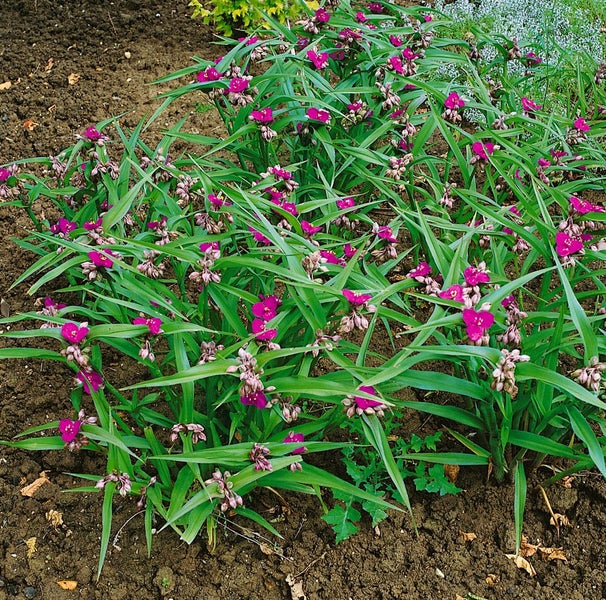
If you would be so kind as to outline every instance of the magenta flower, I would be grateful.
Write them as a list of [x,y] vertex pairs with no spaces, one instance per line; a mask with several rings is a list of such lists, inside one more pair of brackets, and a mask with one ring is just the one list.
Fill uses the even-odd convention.
[[321,258],[325,260],[327,264],[333,264],[341,266],[345,266],[346,265],[345,261],[341,258],[337,257],[335,253],[331,251],[327,250],[319,250]]
[[217,71],[215,67],[209,66],[203,71],[198,73],[197,77],[198,82],[203,83],[215,81],[219,80],[224,76],[219,72]]
[[9,177],[11,176],[11,172],[9,170],[2,168],[0,168],[0,183],[2,183],[6,182]]
[[79,371],[76,376],[78,380],[82,385],[85,393],[91,395],[91,390],[95,392],[101,388],[103,384],[103,380],[102,376],[98,373],[94,371]]
[[229,81],[229,92],[236,94],[244,92],[248,88],[249,84],[249,80],[239,77],[235,77]]
[[403,51],[402,49],[402,55],[405,60],[410,61],[414,60],[419,57],[419,54],[415,53],[410,47],[406,47]]
[[461,98],[457,92],[451,92],[447,97],[444,103],[445,108],[452,110],[456,110],[465,106],[465,101]]
[[396,243],[398,239],[394,237],[392,229],[388,226],[379,226],[376,233],[377,237],[391,243]]
[[543,158],[539,158],[537,162],[538,162],[538,166],[542,168],[546,168],[550,166],[551,166],[551,162],[547,159]]
[[254,240],[262,244],[267,245],[271,245],[272,241],[260,232],[250,226],[248,226],[249,231],[252,233],[253,237]]
[[260,301],[252,305],[252,312],[254,316],[263,321],[267,322],[274,318],[277,314],[277,310],[282,303],[280,299],[277,296],[271,295],[266,297],[260,296]]
[[160,328],[163,321],[159,318],[152,318],[138,317],[132,320],[134,325],[147,325],[150,335],[158,335],[162,332]]
[[262,124],[267,124],[273,122],[273,112],[271,107],[267,107],[259,110],[253,110],[251,113],[249,118],[257,123]]
[[73,421],[69,419],[62,419],[59,423],[59,430],[61,434],[61,438],[64,442],[69,444],[75,440],[80,430],[82,424],[80,420]]
[[474,266],[468,266],[464,271],[464,275],[465,281],[468,285],[473,287],[478,285],[482,283],[486,283],[490,282],[490,277],[488,273],[484,270]]
[[87,231],[93,231],[98,228],[102,227],[102,219],[101,217],[94,221],[88,221],[83,224],[83,228]]
[[71,344],[78,344],[85,338],[89,331],[84,322],[81,326],[71,322],[63,324],[61,330],[61,334],[63,338]]
[[[283,443],[300,443],[304,442],[304,438],[305,438],[304,434],[292,431],[284,438]],[[308,450],[303,446],[292,450],[290,454],[302,454]]]
[[218,195],[210,193],[212,194],[208,194],[207,198],[209,202],[215,210],[219,209],[225,206],[231,206],[231,202]]
[[372,294],[360,294],[348,289],[343,289],[342,292],[343,295],[352,306],[362,306],[366,303],[372,298]]
[[66,307],[66,304],[56,303],[52,298],[48,297],[46,297],[43,302],[45,308],[55,311],[58,311]]
[[381,3],[379,2],[370,2],[367,7],[369,11],[375,14],[381,14],[383,11],[383,7]]
[[364,13],[362,12],[358,12],[355,14],[355,18],[358,23],[365,23],[368,19]]
[[100,267],[111,268],[113,265],[113,261],[109,256],[115,256],[110,249],[104,248],[103,253],[96,251],[90,251],[88,254],[89,258],[94,265]]
[[358,249],[354,247],[350,244],[349,243],[344,245],[343,249],[344,255],[348,258],[353,258],[356,254],[358,251]]
[[573,124],[574,128],[582,132],[589,132],[590,128],[584,118],[580,117],[573,122]]
[[93,126],[89,126],[84,132],[83,137],[90,141],[95,143],[97,142],[101,142],[105,141],[109,139],[108,137],[101,133]]
[[304,234],[311,237],[322,230],[322,226],[313,226],[313,224],[305,220],[301,220],[301,227]]
[[388,65],[392,70],[398,74],[403,75],[404,75],[403,63],[401,59],[397,56],[393,56],[388,59]]
[[[354,396],[354,401],[357,407],[363,411],[369,408],[373,408],[384,405],[381,401],[369,399],[361,396]],[[376,389],[372,386],[361,386],[357,389],[367,394],[376,396]]]
[[56,234],[66,234],[74,230],[78,227],[78,224],[69,220],[65,218],[60,218],[57,223],[50,226],[51,233]]
[[308,118],[312,120],[317,121],[324,123],[329,123],[330,119],[330,113],[325,110],[312,107],[307,110],[306,114]]
[[472,144],[472,151],[477,158],[484,160],[488,160],[489,155],[492,155],[495,149],[495,145],[490,142],[485,142],[477,141]]
[[407,273],[407,277],[415,279],[418,277],[426,277],[431,274],[432,270],[430,265],[426,261],[421,262],[411,270]]
[[259,409],[264,409],[267,405],[267,397],[263,391],[254,391],[240,397],[242,404],[249,406],[254,406]]
[[255,339],[262,341],[271,341],[276,337],[278,333],[276,329],[265,329],[266,322],[262,319],[256,318],[252,322],[251,328],[254,335],[255,333]]
[[324,69],[328,64],[329,55],[325,52],[319,53],[319,54],[312,50],[308,50],[306,54],[308,59],[310,60],[316,69]]
[[315,11],[315,19],[317,23],[326,24],[330,19],[330,14],[325,10],[326,9],[320,8]]
[[452,284],[449,288],[438,293],[439,297],[444,299],[451,300],[458,302],[464,302],[463,293],[463,287],[458,284]]
[[398,36],[392,35],[390,35],[389,38],[390,43],[395,47],[399,47],[402,46],[403,42],[402,38]]
[[217,241],[211,241],[213,242],[209,242],[201,243],[199,246],[200,251],[204,253],[208,252],[210,250],[214,252],[218,252],[220,251],[219,242]]
[[542,59],[537,55],[533,52],[528,52],[525,56],[526,61],[528,65],[533,66],[535,66],[542,63]]
[[495,319],[493,314],[487,311],[476,311],[472,309],[463,309],[463,320],[466,326],[467,335],[471,341],[476,342],[483,336],[485,331],[489,329],[493,324]]
[[543,107],[532,100],[526,97],[522,97],[521,100],[522,107],[524,111],[529,112],[539,110]]
[[355,205],[355,201],[353,197],[347,197],[340,200],[337,200],[336,203],[337,207],[342,210],[350,208],[353,208]]
[[571,196],[569,201],[574,211],[580,214],[585,214],[593,212],[604,212],[603,206],[596,205],[584,200],[582,200],[575,196]]
[[561,231],[556,234],[556,252],[561,257],[566,257],[582,250],[583,248],[583,242],[581,238],[577,237],[572,237]]

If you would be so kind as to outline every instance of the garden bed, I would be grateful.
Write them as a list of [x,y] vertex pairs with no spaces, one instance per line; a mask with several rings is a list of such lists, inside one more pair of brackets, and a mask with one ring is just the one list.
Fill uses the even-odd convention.
[[[293,494],[284,499],[267,492],[253,494],[252,501],[264,518],[273,519],[284,540],[262,540],[238,521],[219,523],[216,549],[211,553],[200,537],[188,547],[169,529],[155,537],[150,559],[147,555],[142,516],[137,514],[136,497],[116,500],[110,548],[100,580],[96,581],[103,495],[62,493],[82,482],[68,473],[105,473],[93,453],[31,453],[0,447],[0,598],[137,598],[298,599],[320,599],[469,597],[494,598],[580,599],[606,597],[605,485],[599,475],[584,472],[566,483],[550,486],[546,492],[554,512],[566,515],[571,524],[557,530],[549,524],[550,515],[543,496],[536,486],[549,472],[531,474],[523,531],[531,543],[548,549],[561,548],[560,554],[539,551],[529,559],[537,573],[532,578],[505,555],[515,551],[512,484],[488,482],[486,469],[462,468],[456,483],[465,491],[456,496],[441,497],[409,490],[418,536],[407,513],[393,513],[375,529],[364,520],[358,534],[337,545],[316,499]],[[40,0],[25,0],[3,10],[0,84],[11,81],[0,92],[0,164],[27,157],[51,155],[72,144],[75,135],[98,121],[125,112],[120,125],[128,129],[155,108],[154,97],[171,86],[150,87],[145,84],[189,64],[191,55],[213,58],[212,31],[189,19],[187,6],[153,1],[100,3],[80,1],[58,4]],[[36,361],[0,361],[0,438],[7,439],[24,429],[58,419],[67,411],[72,383],[66,369]],[[25,284],[9,290],[10,285],[29,265],[32,257],[12,244],[10,237],[23,237],[31,224],[20,211],[0,207],[0,221],[6,229],[0,244],[0,293],[10,313],[34,309]],[[217,126],[211,114],[197,114],[188,96],[163,115],[158,127],[170,125],[191,111],[190,130],[207,134]],[[402,434],[430,435],[444,426],[439,420],[410,413]],[[131,383],[125,364],[117,359],[106,366],[120,386]],[[40,477],[48,480],[28,496],[23,489]]]

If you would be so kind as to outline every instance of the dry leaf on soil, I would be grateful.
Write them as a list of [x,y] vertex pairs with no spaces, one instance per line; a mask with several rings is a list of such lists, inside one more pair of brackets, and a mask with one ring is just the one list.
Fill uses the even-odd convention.
[[45,513],[46,520],[52,525],[56,528],[57,527],[63,524],[62,513],[53,509],[52,509]]
[[286,581],[289,586],[292,600],[307,600],[307,597],[303,590],[302,580],[296,580],[292,574],[286,575]]
[[36,544],[37,538],[35,537],[30,537],[29,539],[25,540],[25,543],[27,547],[27,558],[32,558],[32,557],[36,551]]
[[459,534],[460,534],[464,542],[469,542],[473,541],[477,539],[477,535],[475,533],[471,532],[465,532],[461,530],[459,530]]
[[557,513],[553,513],[553,515],[550,519],[550,525],[551,525],[559,529],[560,525],[561,526],[571,527],[571,523],[567,516],[562,514]]
[[486,578],[485,580],[487,584],[488,585],[492,587],[499,581],[499,577],[497,574],[489,573]]
[[561,560],[564,562],[568,562],[562,548],[552,547],[547,548],[543,547],[540,547],[539,550],[543,558],[547,558],[549,560]]
[[71,73],[68,77],[68,81],[69,85],[73,85],[77,84],[80,79],[80,75],[79,74]]
[[448,465],[444,465],[444,473],[447,478],[449,482],[455,484],[459,475],[460,467],[459,465],[450,465],[446,464]]
[[0,91],[7,90],[11,87],[12,84],[11,81],[6,81],[2,83],[0,83]]
[[523,535],[522,538],[519,555],[523,557],[529,557],[534,555],[539,549],[539,545],[531,544],[528,542],[527,537]]
[[78,584],[77,581],[71,580],[61,580],[56,583],[63,589],[72,591],[76,589]]
[[24,487],[20,490],[21,495],[29,497],[32,497],[39,488],[46,483],[50,483],[50,480],[46,476],[46,472],[42,471],[39,476],[35,481],[28,485]]
[[48,59],[47,63],[44,68],[45,73],[46,72],[49,72],[52,68],[54,63],[54,59],[52,57]]
[[517,567],[524,570],[531,576],[535,576],[536,572],[532,565],[525,558],[520,555],[512,554],[506,554],[506,557],[514,561]]

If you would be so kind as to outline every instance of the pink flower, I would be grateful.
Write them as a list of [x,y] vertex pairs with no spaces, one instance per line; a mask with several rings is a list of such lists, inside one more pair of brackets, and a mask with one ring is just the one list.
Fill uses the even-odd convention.
[[388,60],[388,65],[392,70],[398,74],[403,75],[404,75],[404,72],[402,60],[399,57],[395,56],[394,57],[390,57]]
[[273,112],[271,107],[267,107],[259,110],[253,110],[248,118],[260,124],[267,124],[273,122]]
[[362,12],[357,12],[355,16],[357,22],[359,23],[363,23],[367,21],[368,19],[364,13]]
[[60,218],[56,224],[50,226],[51,233],[56,234],[66,234],[74,230],[78,227],[78,224],[69,220],[65,218]]
[[438,296],[441,298],[458,302],[464,302],[463,293],[463,287],[458,284],[453,284],[447,289],[439,292]]
[[328,64],[329,55],[325,51],[319,54],[312,50],[306,52],[308,58],[312,63],[316,69],[324,69]]
[[391,243],[396,243],[398,239],[394,237],[392,229],[388,226],[379,226],[376,233],[377,237],[385,240]]
[[333,264],[341,266],[345,266],[346,265],[345,261],[341,258],[337,257],[335,253],[331,251],[327,250],[320,250],[320,256],[329,264]]
[[223,76],[223,74],[219,72],[213,67],[209,66],[203,71],[198,73],[197,78],[199,83],[203,83],[215,81],[220,80]]
[[88,257],[95,266],[100,267],[111,268],[113,264],[113,260],[109,256],[115,256],[110,249],[103,249],[103,253],[96,251],[91,251],[88,253]]
[[252,233],[253,237],[254,240],[262,244],[267,245],[271,245],[272,241],[260,232],[250,226],[248,226],[249,231]]
[[242,404],[249,406],[254,406],[259,409],[264,409],[267,404],[267,397],[263,391],[257,391],[246,394],[240,397]]
[[444,103],[445,108],[453,110],[464,107],[466,102],[462,99],[457,92],[451,92],[446,99]]
[[134,325],[147,325],[150,335],[158,335],[162,332],[160,328],[163,321],[159,318],[152,318],[139,317],[132,320]]
[[542,168],[550,167],[551,163],[548,159],[543,158],[539,158],[538,161],[538,166]]
[[[354,401],[357,407],[363,411],[364,411],[368,408],[372,408],[384,405],[381,401],[369,399],[361,396],[354,396]],[[363,392],[370,395],[376,395],[376,389],[372,386],[360,386],[358,389]]]
[[573,122],[574,129],[575,128],[579,131],[585,132],[589,132],[590,128],[584,118],[580,117]]
[[312,120],[317,121],[324,123],[328,123],[330,120],[330,113],[325,110],[312,107],[307,110],[306,114],[308,118]]
[[219,242],[217,241],[211,241],[213,242],[209,242],[201,243],[199,246],[200,251],[204,253],[205,253],[210,250],[214,252],[218,252],[220,251]]
[[533,65],[531,66],[537,65],[542,63],[542,59],[533,52],[528,52],[525,56],[526,61],[528,65]]
[[241,93],[247,89],[249,85],[249,81],[247,79],[235,77],[229,81],[229,92],[236,94]]
[[472,144],[472,151],[477,158],[484,160],[488,160],[488,156],[493,154],[495,147],[494,143],[489,142],[485,142],[477,141]]
[[564,232],[558,232],[555,237],[556,241],[556,252],[561,257],[566,257],[582,250],[583,248],[583,241],[579,238],[570,236]]
[[343,289],[342,292],[343,295],[352,306],[362,306],[366,303],[372,298],[372,294],[360,294],[348,289]]
[[102,219],[101,217],[94,221],[88,221],[84,223],[83,224],[83,228],[88,231],[93,231],[98,228],[102,227]]
[[431,22],[433,21],[433,17],[431,15],[427,14],[423,16],[424,21],[427,22]]
[[255,338],[260,341],[271,341],[276,337],[278,333],[276,329],[266,329],[265,326],[266,322],[262,319],[256,318],[252,321],[251,329],[253,334],[255,334]]
[[419,57],[419,54],[415,53],[414,52],[409,46],[402,51],[402,55],[405,60],[410,61],[411,61]]
[[62,419],[59,423],[59,430],[61,434],[61,438],[64,442],[69,444],[75,440],[80,430],[82,424],[80,420],[73,421],[69,419]]
[[482,283],[486,283],[490,282],[490,278],[489,274],[485,271],[474,266],[468,266],[464,271],[464,275],[465,281],[468,285],[473,287],[478,285]]
[[252,312],[255,317],[265,322],[269,321],[277,315],[277,309],[282,303],[280,299],[276,296],[272,295],[266,297],[260,296],[260,301],[252,305]]
[[304,234],[311,237],[322,230],[322,226],[314,226],[306,220],[302,220],[301,223],[301,227]]
[[85,323],[79,326],[77,324],[70,322],[63,324],[61,330],[61,334],[63,338],[71,344],[78,344],[85,338],[89,331]]
[[353,208],[355,205],[355,201],[353,197],[347,197],[340,200],[337,200],[336,203],[337,207],[342,210],[350,208]]
[[407,273],[407,277],[410,278],[425,277],[431,274],[432,270],[429,264],[425,261],[421,262],[411,270]]
[[392,35],[390,35],[389,38],[390,43],[395,47],[399,47],[402,46],[403,42],[402,38],[398,36]]
[[85,393],[91,395],[91,390],[95,392],[99,390],[103,384],[103,380],[102,376],[98,373],[94,371],[79,371],[76,376],[78,380],[82,385]]
[[582,200],[575,196],[571,196],[569,200],[572,207],[577,213],[582,214],[586,214],[592,212],[604,212],[603,206],[596,205],[584,200]]
[[347,243],[349,244],[345,244],[343,248],[344,254],[347,258],[353,258],[356,254],[359,250],[351,245],[352,244]]
[[490,328],[494,322],[495,319],[493,314],[487,311],[476,311],[472,309],[463,309],[463,320],[466,326],[467,335],[471,341],[476,342],[483,336],[484,332]]
[[89,141],[94,142],[101,142],[105,141],[109,139],[108,137],[101,133],[93,126],[89,126],[84,132],[83,136]]
[[9,170],[2,168],[0,168],[0,183],[2,183],[6,182],[9,177],[11,176],[11,172]]
[[315,19],[317,23],[321,23],[323,24],[327,23],[330,19],[330,15],[325,9],[321,8],[320,8],[315,11]]
[[370,2],[367,7],[369,11],[375,14],[379,14],[383,13],[383,7],[381,3],[379,2]]
[[522,97],[521,100],[522,107],[524,111],[529,112],[539,110],[543,107],[532,100],[526,97]]
[[[296,433],[292,431],[284,438],[283,443],[300,443],[304,442],[305,436],[301,433]],[[302,454],[308,450],[304,447],[300,447],[291,451],[291,454]]]

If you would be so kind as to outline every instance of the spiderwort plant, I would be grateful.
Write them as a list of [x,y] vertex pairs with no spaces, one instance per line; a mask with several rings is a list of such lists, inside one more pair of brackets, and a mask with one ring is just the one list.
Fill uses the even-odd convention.
[[[148,539],[154,512],[190,543],[206,523],[211,532],[217,511],[247,515],[272,532],[274,527],[247,507],[250,491],[264,485],[313,493],[323,485],[387,508],[387,502],[309,464],[307,454],[342,446],[322,440],[340,426],[352,442],[361,437],[373,448],[404,504],[410,509],[405,483],[383,421],[413,408],[459,424],[451,434],[469,453],[426,453],[410,459],[486,466],[499,481],[514,472],[518,487],[525,481],[524,470],[552,454],[571,460],[571,470],[595,465],[606,475],[601,443],[590,424],[601,422],[605,288],[594,262],[604,260],[604,200],[595,194],[603,179],[604,152],[597,140],[606,130],[599,110],[560,116],[533,102],[518,80],[486,81],[481,61],[467,55],[469,44],[436,34],[446,24],[420,9],[375,2],[372,9],[352,2],[327,2],[317,9],[305,8],[303,18],[289,29],[270,19],[268,30],[237,42],[214,62],[200,61],[162,79],[190,81],[166,95],[164,106],[185,93],[212,103],[228,134],[221,139],[186,132],[176,125],[153,150],[140,137],[149,122],[128,133],[113,121],[86,128],[74,146],[55,158],[38,160],[50,171],[46,178],[5,168],[25,210],[44,195],[64,214],[22,243],[39,257],[18,281],[31,281],[31,295],[60,284],[71,300],[68,307],[49,300],[41,311],[10,317],[10,321],[38,322],[42,328],[7,333],[20,338],[49,337],[59,350],[29,350],[70,367],[82,385],[72,394],[73,408],[47,427],[61,434],[12,442],[23,447],[64,448],[82,435],[107,456],[106,474],[85,475],[104,496],[101,565],[109,543],[113,495],[132,495],[145,504]],[[109,350],[148,371],[118,386],[104,366]],[[449,393],[448,403],[402,400],[404,389]],[[471,74],[465,89],[439,74],[445,63],[458,65]],[[94,405],[99,425],[73,419],[83,401]],[[198,148],[186,156],[172,156],[176,139]],[[591,79],[591,95],[606,106],[606,92]],[[466,109],[483,116],[477,131],[466,118]],[[524,61],[522,49],[512,44],[506,59]],[[19,350],[7,349],[0,357],[18,357]],[[436,358],[451,367],[434,372]]]

